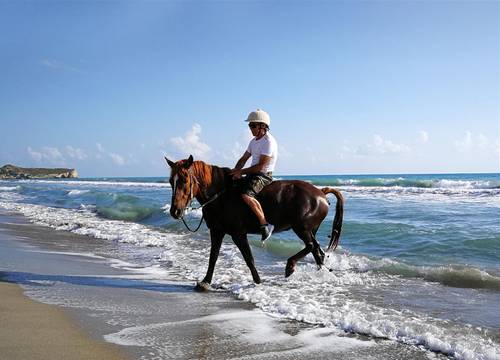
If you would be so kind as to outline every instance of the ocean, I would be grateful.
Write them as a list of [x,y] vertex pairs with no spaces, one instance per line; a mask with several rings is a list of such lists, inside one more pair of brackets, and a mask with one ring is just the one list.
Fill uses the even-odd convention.
[[[278,176],[279,179],[301,179],[320,187],[331,186],[340,190],[345,198],[344,224],[339,248],[326,258],[326,267],[318,271],[311,255],[299,262],[295,273],[289,278],[283,277],[287,258],[303,248],[303,242],[291,231],[274,234],[264,246],[257,235],[249,236],[262,284],[255,287],[248,269],[230,238],[225,238],[214,274],[213,286],[218,291],[254,305],[265,315],[319,326],[329,329],[421,347],[431,354],[441,353],[455,359],[500,359],[500,174],[402,175],[360,175]],[[85,178],[58,180],[5,180],[0,182],[0,209],[21,213],[36,224],[93,237],[114,246],[103,247],[94,255],[114,259],[116,265],[133,269],[153,280],[166,277],[194,283],[204,277],[208,263],[210,240],[205,225],[195,234],[188,233],[182,223],[169,216],[171,189],[166,178]],[[328,243],[335,201],[332,196],[330,212],[316,236],[324,248]],[[110,342],[123,343],[130,337],[149,336],[130,331],[107,338]],[[198,209],[187,214],[187,222],[197,225],[202,213]]]

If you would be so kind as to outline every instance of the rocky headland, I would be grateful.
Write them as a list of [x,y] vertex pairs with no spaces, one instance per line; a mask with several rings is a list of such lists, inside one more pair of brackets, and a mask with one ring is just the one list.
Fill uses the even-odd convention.
[[78,177],[77,169],[61,168],[24,168],[9,164],[0,168],[0,179],[37,179],[60,178],[74,178]]

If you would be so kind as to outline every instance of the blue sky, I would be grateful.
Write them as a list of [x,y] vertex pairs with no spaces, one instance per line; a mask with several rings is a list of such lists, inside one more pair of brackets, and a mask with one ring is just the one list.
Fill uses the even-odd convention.
[[11,163],[23,166],[76,167],[82,176],[168,176],[163,154],[175,160],[191,154],[210,163],[232,167],[246,147],[250,134],[243,120],[250,111],[259,107],[271,113],[271,131],[280,145],[277,174],[324,174],[500,172],[500,6],[498,2],[359,1],[234,1],[98,2],[16,1],[0,1],[0,121],[1,127],[0,164]]

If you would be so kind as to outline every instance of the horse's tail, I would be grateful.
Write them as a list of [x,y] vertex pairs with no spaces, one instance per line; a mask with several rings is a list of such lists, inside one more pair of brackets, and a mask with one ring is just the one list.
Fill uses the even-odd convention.
[[330,236],[330,241],[328,246],[326,250],[327,252],[335,250],[338,245],[342,227],[343,217],[343,210],[344,200],[342,194],[337,190],[329,187],[325,187],[320,190],[326,195],[330,193],[334,194],[337,200],[336,205],[336,211],[334,219],[333,218],[332,232]]

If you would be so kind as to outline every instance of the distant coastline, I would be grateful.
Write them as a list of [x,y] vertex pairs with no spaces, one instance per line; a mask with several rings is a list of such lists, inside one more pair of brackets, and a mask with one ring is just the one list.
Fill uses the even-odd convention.
[[0,168],[0,179],[37,179],[60,178],[77,178],[78,176],[77,170],[72,168],[25,168],[16,166],[14,165],[8,164]]

